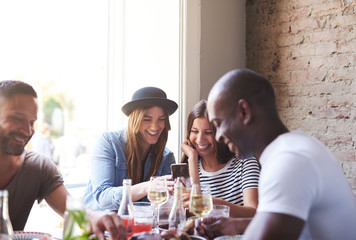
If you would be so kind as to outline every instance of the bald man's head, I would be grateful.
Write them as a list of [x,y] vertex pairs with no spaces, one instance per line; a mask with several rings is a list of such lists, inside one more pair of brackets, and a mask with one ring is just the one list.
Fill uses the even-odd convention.
[[209,120],[217,127],[217,132],[216,136],[217,140],[224,140],[233,152],[245,155],[250,154],[253,148],[254,136],[258,134],[255,131],[264,125],[267,119],[279,119],[276,108],[274,91],[270,83],[262,76],[248,69],[237,69],[229,72],[222,76],[216,83],[211,90],[209,94],[207,108],[208,106]]
[[245,99],[251,106],[255,107],[263,108],[270,111],[275,111],[276,107],[275,102],[275,96],[274,91],[270,83],[261,75],[251,70],[247,69],[236,69],[229,72],[222,76],[214,86],[209,94],[210,99],[218,97],[222,101],[221,104],[227,104],[233,108],[234,104],[230,104],[235,102],[239,99]]

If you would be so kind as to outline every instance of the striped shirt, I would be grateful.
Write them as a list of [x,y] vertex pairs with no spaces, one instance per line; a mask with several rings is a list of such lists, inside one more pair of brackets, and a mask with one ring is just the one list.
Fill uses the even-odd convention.
[[213,197],[222,199],[232,203],[237,204],[243,206],[243,190],[250,188],[258,188],[258,185],[260,169],[258,162],[255,158],[241,159],[234,157],[225,165],[225,167],[215,172],[205,172],[199,159],[198,170],[201,183],[208,183],[211,189],[211,193]]

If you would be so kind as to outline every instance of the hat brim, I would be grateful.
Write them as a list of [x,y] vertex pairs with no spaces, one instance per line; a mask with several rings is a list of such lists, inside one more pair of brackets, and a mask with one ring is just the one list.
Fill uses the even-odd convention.
[[121,110],[127,116],[129,116],[132,111],[138,108],[147,107],[157,106],[161,107],[166,111],[167,111],[169,115],[173,114],[177,109],[178,107],[177,103],[171,100],[163,98],[144,98],[146,99],[142,99],[131,101],[127,103],[123,106]]

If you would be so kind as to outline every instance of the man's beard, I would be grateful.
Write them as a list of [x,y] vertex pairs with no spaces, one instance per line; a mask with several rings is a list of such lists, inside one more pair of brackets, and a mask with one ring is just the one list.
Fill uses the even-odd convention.
[[22,134],[20,134],[12,132],[7,135],[5,135],[3,130],[1,128],[0,130],[0,151],[5,154],[9,155],[18,156],[22,154],[24,150],[24,148],[30,139],[30,138],[27,139],[24,145],[20,144],[12,144],[11,141],[11,136],[16,135],[24,137],[26,137]]

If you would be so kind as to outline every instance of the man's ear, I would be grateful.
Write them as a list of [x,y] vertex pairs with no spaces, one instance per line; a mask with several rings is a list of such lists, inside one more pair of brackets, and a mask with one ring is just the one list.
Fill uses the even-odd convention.
[[238,99],[237,110],[238,118],[240,119],[240,123],[244,125],[247,125],[250,121],[252,116],[251,115],[251,110],[250,106],[246,100],[244,99],[240,99],[239,101]]

